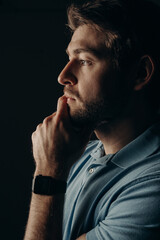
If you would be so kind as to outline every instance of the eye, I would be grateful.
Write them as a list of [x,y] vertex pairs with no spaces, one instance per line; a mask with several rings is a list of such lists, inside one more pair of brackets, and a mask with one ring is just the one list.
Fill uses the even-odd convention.
[[80,65],[84,66],[88,66],[92,65],[92,62],[88,60],[80,60]]

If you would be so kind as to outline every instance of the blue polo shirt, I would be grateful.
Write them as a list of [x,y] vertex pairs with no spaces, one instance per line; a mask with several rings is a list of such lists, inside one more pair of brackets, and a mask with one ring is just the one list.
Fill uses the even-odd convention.
[[74,240],[79,236],[85,233],[87,240],[160,240],[160,123],[152,126],[142,134],[115,154],[111,155],[104,155],[104,150],[103,145],[99,140],[91,141],[88,145],[85,152],[78,162],[72,168],[68,180],[68,185],[65,198],[63,228],[63,240]]

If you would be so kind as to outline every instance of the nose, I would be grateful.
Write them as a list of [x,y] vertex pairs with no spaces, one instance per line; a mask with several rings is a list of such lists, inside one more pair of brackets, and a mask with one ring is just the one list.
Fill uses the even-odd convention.
[[58,82],[62,85],[75,85],[77,83],[77,79],[73,72],[74,65],[75,64],[71,61],[70,60],[61,72],[58,77]]

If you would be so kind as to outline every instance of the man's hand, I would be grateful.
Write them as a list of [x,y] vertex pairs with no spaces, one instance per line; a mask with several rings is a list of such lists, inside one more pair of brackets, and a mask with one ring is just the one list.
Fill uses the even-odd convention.
[[[90,137],[91,130],[87,129],[81,129],[81,131],[76,131],[72,126],[70,121],[70,117],[68,111],[67,99],[63,95],[58,101],[57,111],[50,116],[44,119],[43,123],[38,125],[37,130],[32,134],[33,148],[33,153],[36,164],[36,168],[35,175],[41,174],[46,176],[50,176],[62,180],[66,180],[68,176],[69,171],[74,162],[77,161],[85,149]],[[30,207],[30,209],[27,226],[25,235],[24,240],[28,240],[32,239],[37,240],[47,240],[51,239],[58,240],[62,240],[62,222],[63,216],[64,194],[56,194],[52,196],[48,196],[35,194],[33,192]]]
[[76,160],[82,155],[89,140],[91,133],[91,129],[81,129],[81,131],[76,131],[71,124],[70,118],[68,110],[67,100],[65,96],[58,99],[57,111],[50,116],[44,119],[43,123],[38,125],[36,130],[32,136],[33,148],[33,152],[34,158],[36,162],[36,170],[35,175],[41,174],[46,175],[65,180],[71,167]]

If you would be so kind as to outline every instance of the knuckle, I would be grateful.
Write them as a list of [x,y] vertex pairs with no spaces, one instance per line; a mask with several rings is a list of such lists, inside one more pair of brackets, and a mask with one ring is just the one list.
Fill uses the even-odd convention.
[[54,120],[54,117],[56,114],[57,113],[53,113],[53,114],[47,117],[43,120],[43,124],[48,124],[53,118]]
[[41,123],[37,126],[36,131],[42,126],[42,123]]
[[58,98],[58,102],[61,102],[63,100],[63,96],[62,96]]
[[49,117],[47,117],[43,120],[43,124],[47,124],[49,119]]

